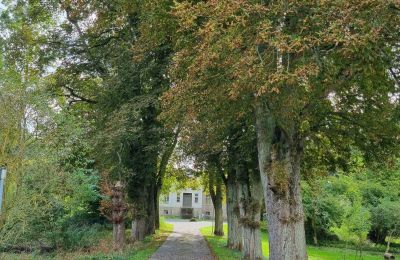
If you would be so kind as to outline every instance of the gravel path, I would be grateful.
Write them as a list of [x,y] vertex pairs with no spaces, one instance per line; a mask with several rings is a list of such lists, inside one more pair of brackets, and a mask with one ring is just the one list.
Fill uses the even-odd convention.
[[174,225],[174,232],[170,234],[170,235],[164,243],[152,256],[149,260],[215,260],[205,240],[200,232],[200,228],[212,225],[212,222],[200,221],[202,222],[191,222],[184,220],[168,220],[168,222]]

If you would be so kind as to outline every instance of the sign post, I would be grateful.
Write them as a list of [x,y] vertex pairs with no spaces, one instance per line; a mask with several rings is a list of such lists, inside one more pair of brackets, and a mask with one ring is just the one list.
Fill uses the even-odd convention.
[[1,213],[3,201],[3,196],[5,183],[6,175],[7,171],[6,168],[0,167],[0,213]]

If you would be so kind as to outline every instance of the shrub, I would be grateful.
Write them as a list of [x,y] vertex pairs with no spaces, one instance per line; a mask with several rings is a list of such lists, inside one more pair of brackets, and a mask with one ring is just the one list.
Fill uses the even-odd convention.
[[[303,191],[303,200],[306,219],[305,220],[306,232],[307,240],[309,241],[318,239],[324,241],[337,239],[331,230],[332,227],[340,225],[344,214],[342,208],[340,201],[337,195],[331,193],[329,187],[331,182],[319,181],[313,184],[319,188],[316,192],[308,183],[302,183]],[[313,238],[316,234],[317,238]],[[318,241],[312,241],[315,243]]]
[[32,250],[47,248],[65,247],[70,249],[76,247],[85,247],[88,243],[84,241],[93,236],[93,232],[99,227],[90,227],[85,219],[87,212],[89,212],[90,204],[97,200],[99,196],[96,189],[97,179],[95,172],[83,169],[79,169],[73,172],[64,172],[59,169],[47,158],[38,158],[34,163],[27,165],[21,170],[23,174],[17,190],[15,194],[15,198],[6,210],[4,221],[4,225],[0,228],[0,244],[3,245],[3,250],[10,248],[20,247]]
[[372,229],[369,236],[373,235],[376,240],[381,243],[384,243],[386,238],[390,239],[392,237],[400,236],[400,202],[396,201],[391,201],[386,199],[381,201],[381,203],[372,209]]

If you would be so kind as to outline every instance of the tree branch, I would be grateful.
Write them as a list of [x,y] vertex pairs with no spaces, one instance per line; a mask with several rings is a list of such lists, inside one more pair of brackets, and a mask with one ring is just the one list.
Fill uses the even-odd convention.
[[87,98],[86,98],[81,95],[77,94],[75,90],[73,88],[66,86],[62,86],[69,91],[69,94],[63,95],[65,96],[73,99],[68,102],[71,104],[77,102],[86,102],[92,104],[96,104],[97,102],[97,101]]

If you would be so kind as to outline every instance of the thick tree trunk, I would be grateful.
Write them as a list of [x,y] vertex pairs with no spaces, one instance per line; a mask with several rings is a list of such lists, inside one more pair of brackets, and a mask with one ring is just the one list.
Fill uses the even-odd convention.
[[155,211],[155,207],[154,203],[147,203],[143,201],[153,201],[154,195],[150,195],[151,191],[147,194],[144,194],[144,198],[141,198],[141,202],[137,202],[135,205],[135,210],[132,223],[131,236],[131,241],[135,242],[136,241],[140,241],[144,239],[148,235],[155,234],[155,220],[156,216]]
[[257,141],[259,161],[259,166],[265,199],[268,217],[269,245],[270,250],[269,257],[273,260],[292,260],[296,259],[300,260],[307,259],[304,224],[304,217],[300,185],[300,168],[301,148],[300,141],[296,139],[295,134],[289,134],[285,132],[275,124],[274,120],[267,108],[259,103],[256,107]]
[[113,226],[113,232],[114,246],[118,248],[122,248],[124,246],[125,242],[125,225],[124,221],[123,221],[119,223],[115,223]]
[[134,242],[143,240],[147,235],[151,234],[153,227],[154,229],[155,217],[152,213],[152,206],[154,209],[154,203],[148,203],[149,201],[153,202],[153,200],[150,200],[153,196],[150,195],[152,191],[150,187],[142,187],[141,196],[136,198],[135,204],[135,208],[133,213],[133,217],[131,235],[131,240]]
[[144,218],[142,217],[137,217],[132,221],[131,238],[132,242],[138,241],[142,241],[145,238],[146,234],[146,222]]
[[227,244],[228,248],[239,250],[242,250],[242,230],[239,224],[239,214],[238,201],[236,185],[236,179],[235,174],[237,173],[231,171],[228,174],[226,185],[227,210],[228,232],[228,240]]
[[156,198],[155,191],[155,185],[151,184],[144,187],[142,187],[141,195],[135,199],[135,208],[133,214],[131,238],[132,241],[138,241],[142,240],[148,235],[155,234],[156,220],[156,215],[155,196]]
[[223,214],[222,203],[222,199],[220,202],[216,202],[218,203],[214,206],[215,214],[215,219],[214,234],[218,236],[222,236],[224,235],[223,224]]
[[123,188],[122,184],[118,181],[112,189],[112,213],[111,220],[113,224],[113,235],[114,247],[119,249],[124,247],[125,242],[125,226],[124,219],[125,215],[126,207],[124,200]]
[[237,176],[237,188],[239,211],[240,217],[239,221],[242,232],[242,250],[244,259],[253,260],[258,260],[263,259],[260,228],[260,220],[261,214],[260,214],[262,198],[262,188],[258,174],[254,173],[250,173],[246,167],[242,165],[238,165],[236,170]]

